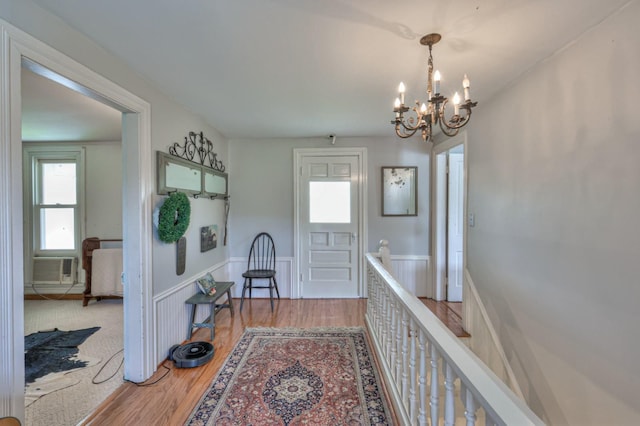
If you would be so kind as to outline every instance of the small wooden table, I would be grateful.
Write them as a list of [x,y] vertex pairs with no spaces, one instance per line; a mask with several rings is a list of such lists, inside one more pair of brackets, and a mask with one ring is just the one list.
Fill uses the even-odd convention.
[[[234,313],[231,295],[231,287],[236,283],[232,282],[215,282],[216,293],[211,296],[201,293],[195,294],[185,301],[186,304],[192,305],[191,319],[189,325],[187,337],[187,340],[191,339],[193,328],[201,328],[205,327],[211,329],[211,341],[214,341],[215,331],[215,314],[222,308],[230,308],[231,317]],[[201,323],[196,323],[195,320],[196,312],[198,304],[206,304],[210,305],[210,316]],[[216,301],[225,294],[227,295],[227,302],[222,304],[217,304]]]

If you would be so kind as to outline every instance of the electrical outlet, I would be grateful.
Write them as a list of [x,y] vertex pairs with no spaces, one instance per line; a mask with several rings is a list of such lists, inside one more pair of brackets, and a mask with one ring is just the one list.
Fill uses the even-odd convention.
[[469,227],[474,227],[475,225],[475,217],[474,213],[469,213],[468,220]]

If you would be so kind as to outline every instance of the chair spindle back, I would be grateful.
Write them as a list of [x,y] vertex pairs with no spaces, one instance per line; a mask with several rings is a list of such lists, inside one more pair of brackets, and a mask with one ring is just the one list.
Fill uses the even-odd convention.
[[248,261],[248,270],[275,270],[275,246],[272,238],[267,232],[262,232],[254,238],[250,251]]

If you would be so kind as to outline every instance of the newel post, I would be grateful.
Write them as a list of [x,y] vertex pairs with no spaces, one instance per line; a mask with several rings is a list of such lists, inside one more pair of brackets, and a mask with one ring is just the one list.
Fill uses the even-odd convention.
[[381,262],[384,267],[389,273],[393,274],[390,255],[390,250],[388,246],[388,240],[382,239],[379,243],[379,248],[378,257],[380,258]]

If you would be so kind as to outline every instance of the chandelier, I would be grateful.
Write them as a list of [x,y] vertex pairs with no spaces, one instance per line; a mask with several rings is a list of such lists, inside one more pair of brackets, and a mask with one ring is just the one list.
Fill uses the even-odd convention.
[[[470,121],[471,109],[478,104],[470,100],[470,85],[469,80],[465,74],[462,82],[464,99],[462,103],[458,92],[454,95],[452,101],[454,109],[453,114],[448,120],[445,116],[445,108],[449,102],[447,98],[440,94],[440,86],[441,76],[438,70],[433,72],[432,46],[440,41],[441,35],[434,32],[421,38],[420,43],[429,47],[427,91],[428,100],[426,104],[416,101],[416,105],[412,108],[406,107],[404,102],[405,92],[405,85],[401,82],[398,89],[400,95],[395,101],[394,107],[395,119],[391,123],[395,125],[395,130],[398,137],[405,138],[412,137],[419,129],[424,142],[428,141],[432,135],[432,129],[433,125],[439,125],[443,133],[450,137],[455,136],[461,127],[465,126]],[[405,113],[412,109],[416,115],[405,118]]]

